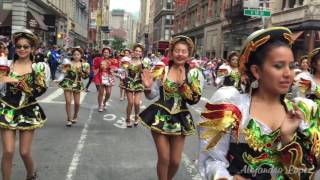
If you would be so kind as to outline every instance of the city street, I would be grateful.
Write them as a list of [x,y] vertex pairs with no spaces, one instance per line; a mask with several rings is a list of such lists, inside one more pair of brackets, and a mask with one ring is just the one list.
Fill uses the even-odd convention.
[[[65,126],[66,113],[65,112],[63,91],[52,84],[45,95],[39,99],[43,108],[47,115],[48,119],[44,127],[37,131],[33,143],[33,153],[40,180],[129,180],[153,180],[157,179],[156,172],[156,150],[149,130],[140,125],[136,128],[127,129],[125,125],[125,119],[126,101],[119,101],[119,87],[113,87],[112,96],[106,111],[102,113],[97,111],[96,99],[97,95],[93,83],[89,93],[83,93],[81,97],[82,102],[80,112],[79,122],[71,128]],[[201,180],[196,168],[195,163],[198,152],[198,136],[196,134],[187,138],[180,168],[175,178],[177,180]],[[198,104],[190,107],[192,113],[195,120],[199,120],[199,114],[203,107],[214,91],[212,86],[205,85],[204,96]],[[22,160],[20,159],[17,140],[17,146],[13,168],[13,180],[25,178],[25,172]],[[143,98],[141,108],[144,109],[152,102]]]
[[[0,150],[1,160],[1,180],[148,180],[169,179],[173,176],[173,180],[203,180],[198,172],[199,138],[198,130],[205,140],[200,145],[209,151],[200,161],[202,174],[206,180],[219,179],[320,179],[320,117],[319,113],[320,63],[320,0],[126,0],[0,0],[0,124],[2,129]],[[152,135],[151,130],[141,124],[134,126],[134,106],[132,110],[132,128],[126,128],[127,99],[120,101],[119,79],[123,80],[123,86],[130,91],[142,91],[151,92],[153,79],[164,78],[155,85],[164,87],[160,93],[163,98],[157,106],[149,108],[147,113],[143,116],[152,128],[165,134],[190,134],[194,129],[190,127],[190,116],[183,101],[192,103],[199,94],[199,74],[194,68],[199,68],[205,77],[217,86],[234,86],[241,94],[230,88],[219,90],[213,98],[217,104],[207,107],[203,122],[193,135],[186,138],[179,169],[176,174],[177,165],[182,149],[183,137],[170,138],[169,143],[162,136]],[[217,88],[205,82],[201,100],[196,104],[189,107],[195,125],[199,124],[201,112]],[[68,116],[66,110],[64,90],[78,92],[83,89],[81,81],[86,85],[88,76],[93,80],[88,92],[81,92],[78,119],[73,117],[74,103],[69,110],[71,93],[66,93]],[[104,112],[102,106],[98,107],[98,93],[94,83],[109,86],[115,82],[112,76],[116,76],[116,82]],[[13,135],[15,129],[29,130],[43,125],[45,117],[35,101],[36,96],[47,118],[43,127],[36,130],[31,143],[32,132]],[[157,99],[147,100],[142,92],[140,113]],[[99,105],[102,101],[102,90],[110,96],[110,88],[100,88]],[[153,136],[159,150],[159,175],[157,175],[157,160],[158,154]],[[46,92],[44,86],[47,79],[52,79]],[[132,98],[130,93],[130,105],[140,103]],[[76,98],[77,112],[79,105],[79,94]],[[162,71],[164,66],[169,67],[166,71]],[[13,158],[12,153],[15,144],[15,153]]]

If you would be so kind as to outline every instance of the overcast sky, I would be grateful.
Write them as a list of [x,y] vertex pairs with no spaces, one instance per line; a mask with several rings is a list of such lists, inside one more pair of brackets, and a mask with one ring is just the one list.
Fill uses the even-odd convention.
[[113,9],[123,9],[127,11],[128,12],[136,13],[139,12],[140,6],[140,0],[111,0],[110,3],[110,7],[111,11]]

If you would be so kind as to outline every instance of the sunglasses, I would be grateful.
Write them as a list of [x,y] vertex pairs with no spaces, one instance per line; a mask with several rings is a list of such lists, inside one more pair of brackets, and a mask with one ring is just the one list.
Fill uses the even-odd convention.
[[16,45],[15,48],[18,49],[23,49],[21,48],[26,49],[28,49],[32,47],[29,45],[22,45],[24,46],[20,45]]

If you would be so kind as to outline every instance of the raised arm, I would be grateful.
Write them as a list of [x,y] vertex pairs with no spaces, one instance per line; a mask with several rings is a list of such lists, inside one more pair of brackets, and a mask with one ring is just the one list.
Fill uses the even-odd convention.
[[234,100],[239,93],[234,87],[226,87],[218,90],[212,97],[209,103],[206,104],[206,109],[201,115],[202,120],[198,123],[200,138],[199,165],[200,172],[203,178],[207,180],[226,179],[230,179],[234,178],[232,177],[227,169],[229,167],[229,163],[226,157],[229,150],[230,142],[232,136],[237,139],[239,134],[239,127],[242,116],[240,109],[233,103]]
[[204,81],[204,78],[201,71],[197,68],[194,68],[189,71],[187,76],[187,80],[179,87],[179,91],[180,91],[182,96],[187,102],[187,103],[192,105],[198,103],[199,99],[200,100],[202,93]]

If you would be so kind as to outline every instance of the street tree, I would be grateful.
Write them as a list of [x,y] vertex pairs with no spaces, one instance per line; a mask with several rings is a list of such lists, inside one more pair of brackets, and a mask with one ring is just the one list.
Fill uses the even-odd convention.
[[118,37],[114,37],[114,41],[113,39],[111,46],[112,46],[112,49],[119,51],[120,51],[125,48],[125,45],[123,44],[125,40],[125,39]]

